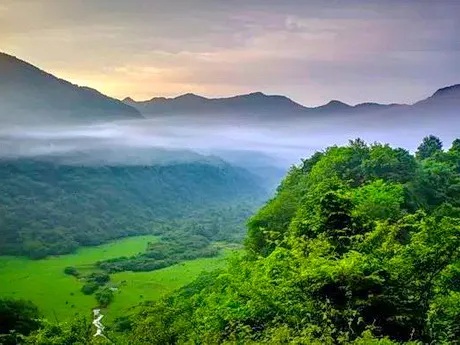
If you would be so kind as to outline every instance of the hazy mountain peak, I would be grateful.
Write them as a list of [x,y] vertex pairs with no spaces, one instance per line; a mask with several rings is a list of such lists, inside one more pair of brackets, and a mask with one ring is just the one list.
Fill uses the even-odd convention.
[[355,107],[367,107],[380,106],[384,106],[384,104],[382,104],[374,102],[367,102],[363,103],[360,103],[355,105]]
[[267,99],[279,99],[288,100],[294,103],[294,102],[287,97],[282,95],[269,95],[264,93],[260,91],[255,91],[257,92],[253,92],[246,94],[239,95],[232,97],[228,98],[231,99],[239,98],[254,99],[258,99],[262,100]]
[[303,106],[295,102],[289,98],[285,96],[281,95],[268,95],[262,92],[258,91],[259,92],[254,92],[247,94],[240,95],[229,98],[224,98],[220,100],[241,100],[259,102],[270,102],[270,105],[291,106],[300,108],[304,108]]
[[197,100],[207,100],[207,98],[191,93],[187,93],[173,98],[173,100],[186,100],[190,101]]
[[[164,97],[154,97],[149,100],[145,101],[143,101],[144,103],[153,102],[164,102],[172,99]],[[138,103],[143,103],[141,102],[135,102]]]
[[246,95],[246,96],[251,97],[268,97],[267,95],[262,92],[258,91],[257,92],[253,92]]
[[433,95],[424,100],[420,101],[415,104],[417,106],[438,106],[444,109],[453,108],[451,107],[457,108],[460,104],[460,84],[455,84],[457,85],[453,85],[438,89]]
[[0,63],[15,62],[19,63],[23,63],[25,62],[12,55],[10,55],[6,53],[0,52]]
[[457,84],[453,85],[438,89],[433,95],[432,97],[449,97],[453,96],[456,97],[460,97],[460,84]]
[[141,113],[134,108],[116,99],[107,96],[92,88],[76,85],[57,77],[13,56],[0,52],[0,102],[2,106],[0,110],[0,120],[10,123],[25,123],[38,122],[42,123],[48,121],[52,123],[61,122],[91,122],[108,121],[120,119],[129,119],[142,118]]
[[62,82],[66,81],[59,79],[48,73],[14,56],[1,52],[0,53],[0,71],[2,72],[0,75],[0,88],[4,82],[10,82],[8,83],[24,81],[27,78],[29,73],[32,73],[37,76],[39,75],[45,77],[54,78]]
[[324,105],[314,108],[313,109],[325,111],[335,111],[348,110],[352,108],[353,107],[343,102],[336,100],[331,100],[331,101]]
[[357,104],[353,107],[355,108],[364,109],[370,109],[368,110],[375,109],[388,108],[393,107],[404,106],[404,104],[390,103],[392,104],[384,104],[373,102],[367,102],[363,103]]
[[216,98],[208,98],[191,93],[189,93],[173,98],[154,98],[148,101],[140,102],[135,102],[125,99],[126,103],[134,106],[145,115],[153,115],[157,114],[166,115],[172,115],[176,114],[183,115],[189,114],[218,116],[224,114],[232,114],[232,116],[245,115],[267,116],[269,114],[273,115],[278,113],[282,115],[296,113],[306,108],[284,96],[276,95],[267,95],[259,91],[247,94],[237,95],[232,97]]
[[326,106],[341,107],[349,107],[351,106],[341,101],[337,100],[332,100],[326,104]]

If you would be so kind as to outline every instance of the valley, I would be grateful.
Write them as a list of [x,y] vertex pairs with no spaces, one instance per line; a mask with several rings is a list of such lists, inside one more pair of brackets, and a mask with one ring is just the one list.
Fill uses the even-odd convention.
[[[135,255],[146,250],[147,243],[158,241],[158,236],[147,235],[125,238],[94,247],[81,247],[73,254],[53,256],[44,259],[36,260],[20,257],[0,256],[0,297],[9,297],[29,300],[38,306],[44,317],[51,321],[62,322],[70,321],[76,314],[89,316],[93,308],[97,307],[97,302],[93,295],[85,295],[80,291],[84,283],[75,278],[64,273],[65,268],[71,266],[82,272],[87,273],[98,271],[95,263],[100,260]],[[226,258],[232,253],[233,249],[224,249],[215,257],[186,261],[152,272],[122,272],[111,275],[110,286],[116,288],[114,300],[104,311],[104,324],[109,324],[119,317],[127,315],[131,308],[142,302],[155,300],[191,282],[202,272],[224,267]]]

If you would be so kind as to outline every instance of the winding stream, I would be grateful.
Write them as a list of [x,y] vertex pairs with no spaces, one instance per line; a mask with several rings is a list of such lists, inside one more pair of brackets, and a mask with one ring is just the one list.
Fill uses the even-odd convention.
[[105,335],[103,333],[103,331],[105,327],[102,323],[101,321],[104,316],[105,315],[101,314],[100,309],[93,309],[93,314],[94,318],[92,323],[96,328],[96,333],[93,335],[94,337],[99,336],[105,337]]

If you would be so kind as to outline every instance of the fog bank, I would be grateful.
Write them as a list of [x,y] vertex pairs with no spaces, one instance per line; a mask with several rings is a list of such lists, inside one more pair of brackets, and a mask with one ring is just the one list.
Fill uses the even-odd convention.
[[302,119],[285,119],[271,121],[213,118],[202,118],[195,116],[160,117],[152,119],[123,121],[84,125],[46,124],[39,126],[16,125],[2,128],[0,132],[0,158],[26,157],[66,156],[79,155],[94,162],[100,159],[106,162],[129,164],[148,164],[168,161],[169,159],[180,160],[198,159],[199,155],[216,155],[225,156],[225,152],[233,152],[237,151],[263,154],[265,160],[269,157],[273,165],[287,167],[312,154],[329,146],[345,144],[351,139],[361,138],[368,142],[382,142],[414,151],[424,136],[431,134],[439,136],[444,142],[446,147],[459,135],[460,121],[454,118],[447,122],[437,117],[424,117],[424,121],[412,119],[368,117],[364,116],[353,117],[329,116],[324,118]]

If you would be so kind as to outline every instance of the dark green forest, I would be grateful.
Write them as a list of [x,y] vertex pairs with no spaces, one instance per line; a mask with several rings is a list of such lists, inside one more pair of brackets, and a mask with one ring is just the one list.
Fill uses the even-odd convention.
[[[88,166],[66,165],[45,161],[22,159],[0,161],[0,238],[0,255],[24,255],[37,259],[49,255],[70,253],[80,246],[97,245],[117,238],[149,233],[162,234],[182,233],[192,231],[208,240],[241,240],[244,233],[244,221],[266,195],[251,173],[222,162],[211,164],[197,162],[150,166]],[[197,224],[198,219],[204,223]],[[233,231],[227,227],[233,226]]]
[[358,139],[342,147],[330,147],[293,166],[278,188],[275,196],[247,221],[246,256],[233,258],[226,269],[204,274],[194,282],[157,302],[147,302],[137,308],[135,313],[107,332],[109,340],[92,338],[90,322],[82,318],[67,324],[56,325],[45,322],[23,340],[23,344],[89,344],[93,343],[142,344],[395,344],[458,344],[460,337],[460,139],[444,150],[439,138],[431,136],[424,139],[414,156],[406,150],[376,143],[369,145]]
[[219,254],[219,249],[215,242],[225,242],[242,243],[246,232],[245,222],[256,210],[256,206],[262,203],[253,201],[241,200],[238,204],[208,208],[201,212],[194,212],[191,217],[182,220],[159,223],[155,226],[154,234],[160,235],[160,242],[150,243],[144,252],[132,257],[121,257],[98,262],[98,267],[110,273],[125,271],[150,271],[170,266],[183,261],[206,257],[212,257]]

